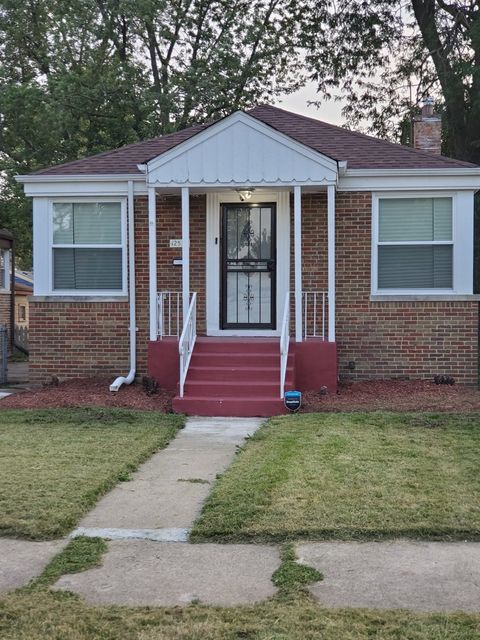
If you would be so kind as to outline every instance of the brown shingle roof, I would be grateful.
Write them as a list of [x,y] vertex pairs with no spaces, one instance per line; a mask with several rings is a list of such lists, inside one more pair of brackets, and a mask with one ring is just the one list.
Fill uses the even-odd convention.
[[[268,105],[258,106],[247,112],[251,116],[299,142],[337,161],[347,161],[348,169],[406,169],[475,167],[472,164],[424,152],[352,131],[311,118]],[[169,150],[207,128],[209,124],[194,126],[184,130],[157,138],[129,145],[93,156],[38,171],[35,175],[84,175],[107,174],[140,174],[137,166]]]

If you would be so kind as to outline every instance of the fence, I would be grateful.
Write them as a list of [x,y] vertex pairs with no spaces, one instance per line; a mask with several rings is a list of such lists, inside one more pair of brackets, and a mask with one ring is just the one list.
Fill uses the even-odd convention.
[[5,384],[7,381],[8,343],[8,334],[6,326],[0,326],[0,384]]

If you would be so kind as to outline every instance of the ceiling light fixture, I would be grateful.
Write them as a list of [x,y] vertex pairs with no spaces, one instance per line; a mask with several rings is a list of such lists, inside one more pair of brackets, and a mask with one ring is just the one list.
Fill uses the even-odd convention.
[[250,200],[255,189],[253,188],[246,188],[244,189],[238,189],[236,190],[239,196],[241,202],[244,202]]

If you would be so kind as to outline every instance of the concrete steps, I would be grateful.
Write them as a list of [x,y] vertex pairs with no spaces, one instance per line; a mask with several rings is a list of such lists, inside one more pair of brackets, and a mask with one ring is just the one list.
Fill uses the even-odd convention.
[[[286,413],[283,401],[280,397],[280,364],[279,343],[277,339],[211,338],[198,338],[193,353],[182,399],[177,395],[172,402],[174,410],[188,415],[211,416],[235,416],[248,417],[253,416],[266,417]],[[295,377],[295,357],[290,353],[288,362],[285,389],[293,389]]]

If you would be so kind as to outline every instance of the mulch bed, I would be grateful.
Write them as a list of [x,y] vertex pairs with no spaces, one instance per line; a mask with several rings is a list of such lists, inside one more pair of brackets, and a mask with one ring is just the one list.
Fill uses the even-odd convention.
[[89,406],[97,406],[127,408],[142,410],[154,410],[166,413],[171,411],[172,394],[162,390],[152,395],[147,395],[140,384],[125,385],[117,392],[109,392],[109,386],[112,381],[111,378],[88,378],[68,381],[34,390],[20,391],[0,401],[0,408],[32,409]]
[[390,411],[480,411],[480,392],[477,388],[463,385],[437,385],[433,381],[393,380],[381,380],[383,381],[345,382],[339,386],[339,393],[325,396],[316,393],[308,392],[303,395],[303,411],[308,412],[330,412],[383,410]]
[[[342,383],[337,394],[325,395],[309,392],[304,394],[302,412],[331,412],[385,410],[396,411],[480,411],[480,391],[475,388],[462,385],[437,385],[430,381],[383,380],[377,381]],[[18,392],[0,401],[0,408],[45,408],[91,406],[119,407],[143,410],[155,410],[165,413],[171,411],[172,394],[162,391],[152,395],[147,395],[140,384],[124,386],[116,394],[109,391],[110,379],[102,378],[73,380],[36,390]]]

